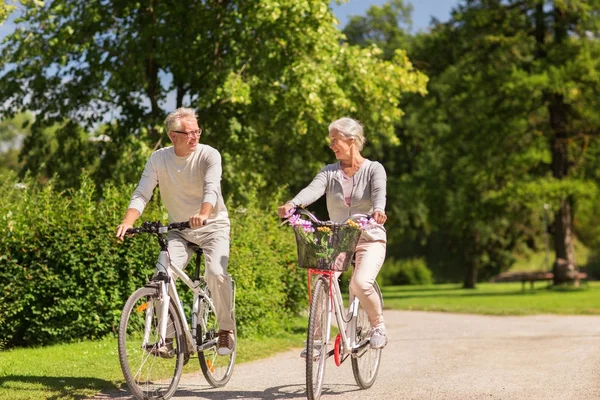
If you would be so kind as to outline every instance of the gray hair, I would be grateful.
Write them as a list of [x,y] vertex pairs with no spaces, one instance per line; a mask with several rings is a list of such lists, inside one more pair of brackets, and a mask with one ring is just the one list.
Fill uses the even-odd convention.
[[197,115],[195,111],[190,108],[181,107],[168,114],[164,122],[166,129],[167,134],[172,131],[181,129],[181,124],[180,120],[185,119],[197,119]]
[[348,117],[344,117],[332,122],[329,126],[329,132],[336,131],[348,139],[354,139],[358,147],[361,151],[366,141],[363,130],[362,124],[358,121]]

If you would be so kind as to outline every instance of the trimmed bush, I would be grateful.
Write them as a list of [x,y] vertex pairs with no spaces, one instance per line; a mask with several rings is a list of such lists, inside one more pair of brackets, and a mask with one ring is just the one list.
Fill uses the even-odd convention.
[[248,207],[229,208],[232,228],[229,272],[235,280],[237,287],[236,317],[239,335],[271,335],[282,330],[290,320],[291,316],[297,315],[307,305],[305,275],[296,270],[296,247],[292,230],[287,227],[279,227],[280,221],[276,214],[276,201],[269,207],[263,208],[258,206],[255,195],[251,195]]
[[416,258],[397,260],[398,259],[389,258],[384,263],[378,276],[378,282],[382,285],[426,285],[433,284],[432,273],[427,267],[425,261],[421,258]]
[[[83,174],[79,189],[63,192],[55,190],[52,181],[41,188],[32,178],[18,184],[14,175],[0,182],[0,228],[3,234],[0,238],[0,304],[11,304],[3,309],[0,336],[10,346],[40,345],[82,339],[98,338],[116,332],[123,304],[134,290],[144,284],[153,271],[159,249],[155,238],[148,235],[138,235],[121,242],[114,238],[115,227],[121,220],[134,186],[106,187],[99,202],[96,196],[96,188],[89,177]],[[280,228],[274,204],[262,209],[255,202],[246,206],[246,211],[237,213],[231,204],[232,239],[229,271],[237,282],[237,317],[240,335],[271,333],[306,304],[304,280],[291,267],[295,262],[295,246],[291,231]],[[166,215],[157,200],[152,200],[139,221],[154,220],[167,221]]]

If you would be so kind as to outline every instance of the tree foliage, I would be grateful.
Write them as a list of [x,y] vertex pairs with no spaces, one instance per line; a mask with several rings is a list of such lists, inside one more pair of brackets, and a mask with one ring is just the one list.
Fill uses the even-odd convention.
[[0,24],[1,24],[7,19],[10,14],[14,9],[14,6],[10,4],[7,4],[5,0],[0,0]]
[[[592,116],[598,100],[598,61],[594,56],[600,49],[597,43],[599,5],[594,2],[569,2],[469,0],[455,9],[450,22],[436,24],[430,33],[417,35],[412,39],[410,57],[430,78],[427,98],[412,97],[402,105],[408,116],[400,124],[398,136],[408,150],[401,152],[402,160],[391,159],[405,193],[395,203],[408,205],[398,212],[422,232],[416,238],[429,258],[429,265],[436,267],[431,255],[448,265],[447,254],[464,268],[466,287],[474,287],[478,271],[487,276],[511,265],[511,254],[521,246],[535,246],[535,238],[540,235],[542,207],[547,203],[554,214],[553,223],[554,245],[557,259],[563,258],[574,264],[572,253],[572,203],[596,197],[596,184],[587,174],[590,151],[599,127],[597,115]],[[364,29],[373,37],[386,37],[383,30],[376,34]],[[386,25],[381,20],[372,24],[373,29]]]
[[177,106],[186,105],[196,108],[205,131],[202,139],[223,151],[225,190],[241,196],[255,185],[270,190],[286,181],[293,186],[305,182],[326,159],[326,127],[331,120],[344,115],[354,116],[366,124],[375,151],[386,143],[397,143],[392,125],[403,116],[398,104],[403,92],[424,92],[425,77],[414,70],[406,55],[399,54],[389,61],[381,61],[378,48],[359,48],[340,43],[341,36],[327,1],[295,0],[249,2],[236,0],[191,1],[176,3],[162,2],[54,0],[45,2],[24,1],[25,13],[17,22],[18,29],[3,45],[1,54],[5,66],[0,83],[0,93],[7,101],[0,106],[0,114],[9,115],[25,108],[39,113],[35,123],[42,126],[71,121],[89,129],[110,118],[104,132],[114,144],[99,162],[97,182],[112,178],[110,166],[123,159],[122,153],[136,136],[152,148],[167,144],[161,124],[166,112]]

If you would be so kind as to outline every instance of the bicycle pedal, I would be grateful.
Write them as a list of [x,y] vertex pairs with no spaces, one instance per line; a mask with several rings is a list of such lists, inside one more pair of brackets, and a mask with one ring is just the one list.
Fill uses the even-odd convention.
[[[315,351],[316,354],[313,354],[313,362],[316,361],[318,361],[320,358],[320,351]],[[301,352],[300,357],[306,359],[307,357],[307,350],[305,349]]]

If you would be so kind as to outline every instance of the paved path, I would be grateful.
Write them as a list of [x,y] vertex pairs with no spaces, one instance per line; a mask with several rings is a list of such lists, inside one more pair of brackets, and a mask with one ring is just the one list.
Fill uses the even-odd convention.
[[[583,400],[600,399],[600,316],[554,316],[500,317],[439,313],[392,311],[387,310],[385,314],[390,340],[383,354],[381,371],[375,385],[367,391],[359,390],[355,383],[349,360],[338,368],[331,359],[327,366],[323,399],[413,399],[426,400],[449,399],[465,400],[470,399]],[[231,380],[225,388],[211,389],[201,376],[184,376],[174,400],[220,399],[305,399],[304,360],[300,358],[298,349],[280,354],[268,359],[237,365]],[[95,399],[130,399],[126,392],[99,395]]]

